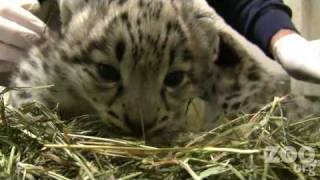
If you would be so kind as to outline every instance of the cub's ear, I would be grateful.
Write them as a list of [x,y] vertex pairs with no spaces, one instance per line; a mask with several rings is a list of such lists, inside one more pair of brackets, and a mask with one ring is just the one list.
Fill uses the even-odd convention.
[[[199,17],[199,19],[204,28],[208,30],[215,31],[219,35],[220,43],[219,60],[225,60],[229,58],[225,58],[221,59],[221,57],[232,57],[232,59],[236,59],[238,61],[250,61],[256,64],[261,64],[257,59],[261,58],[262,52],[260,51],[257,52],[258,49],[256,47],[253,52],[249,47],[252,47],[252,44],[236,31],[226,23],[223,19],[213,8],[209,6],[206,0],[193,0],[188,2],[191,4],[194,14]],[[184,8],[187,9],[189,8]]]
[[[186,1],[174,0],[175,6],[179,9],[183,19],[190,32],[190,37],[193,43],[192,45],[194,50],[197,50],[198,55],[202,54],[204,57],[208,57],[212,58],[207,62],[211,63],[217,59],[218,52],[220,39],[218,30],[215,26],[214,20],[210,17],[211,9],[203,9],[203,7],[208,7],[207,2],[200,0],[190,0]],[[206,65],[210,67],[210,64]]]
[[[250,87],[245,85],[249,83],[254,84],[253,81],[258,84],[266,78],[268,78],[270,73],[266,69],[261,59],[264,54],[255,47],[247,40],[224,21],[223,18],[218,15],[214,9],[209,6],[205,0],[190,0],[186,5],[182,4],[183,16],[186,18],[196,18],[196,21],[188,21],[197,23],[189,28],[193,28],[192,35],[201,37],[202,43],[197,43],[196,47],[200,49],[204,49],[209,52],[214,54],[214,59],[211,60],[212,72],[211,81],[206,81],[209,87],[208,95],[212,94],[212,91],[219,92],[219,97],[215,97],[218,99],[223,99],[225,93],[227,95],[243,87],[249,88]],[[203,42],[209,43],[206,47],[211,49],[202,48]],[[203,50],[201,54],[206,54]],[[207,82],[213,83],[209,85]],[[200,34],[204,34],[204,36]]]
[[72,16],[77,10],[81,8],[86,4],[88,0],[58,0],[60,11],[61,21],[65,26],[71,20]]

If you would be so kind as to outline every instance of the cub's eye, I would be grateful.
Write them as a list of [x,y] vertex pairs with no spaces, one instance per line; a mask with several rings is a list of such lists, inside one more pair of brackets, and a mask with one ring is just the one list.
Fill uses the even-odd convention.
[[121,76],[119,71],[114,67],[109,65],[102,64],[98,64],[97,67],[98,72],[101,77],[105,80],[111,82],[117,82],[121,80]]
[[185,74],[183,71],[176,71],[168,73],[164,81],[164,84],[169,87],[175,87],[181,84],[183,81]]

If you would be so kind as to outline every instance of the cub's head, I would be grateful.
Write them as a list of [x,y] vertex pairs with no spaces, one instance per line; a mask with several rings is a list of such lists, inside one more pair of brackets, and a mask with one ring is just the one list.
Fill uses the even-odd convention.
[[74,88],[98,113],[106,124],[111,127],[117,128],[126,133],[138,135],[144,133],[151,134],[168,129],[174,129],[184,125],[184,118],[188,102],[194,98],[203,96],[210,84],[210,79],[213,69],[212,65],[217,56],[219,37],[211,19],[197,10],[192,1],[143,0],[113,1],[96,0],[84,5],[71,5],[63,20],[65,24],[63,31],[65,40],[64,44],[65,48],[72,52],[67,57],[73,72],[69,72],[72,80],[80,82]]
[[144,134],[152,134],[170,129],[174,130],[184,125],[185,112],[189,102],[194,98],[203,96],[212,83],[211,77],[214,72],[213,65],[218,53],[218,47],[220,35],[211,16],[214,11],[203,1],[133,0],[118,0],[114,1],[102,0],[94,0],[89,3],[79,0],[77,1],[62,1],[62,18],[64,25],[63,31],[65,40],[61,46],[71,52],[65,57],[70,67],[70,80],[74,81],[74,90],[82,97],[97,111],[101,118],[108,126],[126,133],[138,135]]

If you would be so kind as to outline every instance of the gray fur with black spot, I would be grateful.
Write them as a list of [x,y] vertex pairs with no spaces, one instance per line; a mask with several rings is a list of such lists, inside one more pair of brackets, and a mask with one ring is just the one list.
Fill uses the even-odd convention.
[[[105,131],[116,128],[123,133],[140,135],[143,128],[145,135],[168,134],[185,129],[186,123],[186,109],[190,101],[196,98],[205,97],[209,105],[209,119],[224,110],[231,114],[257,107],[251,100],[257,97],[268,81],[268,76],[259,66],[238,40],[239,35],[228,26],[224,22],[204,0],[92,0],[88,1],[80,0],[69,1],[61,0],[60,5],[63,25],[61,37],[57,38],[47,37],[44,42],[31,50],[28,58],[21,62],[17,71],[12,78],[12,86],[23,87],[31,87],[55,84],[53,88],[13,92],[13,105],[18,106],[31,100],[37,100],[51,107],[58,103],[61,111],[70,116],[89,114],[97,114],[105,125]],[[218,65],[223,59],[218,60],[220,39],[222,43],[232,49],[238,59],[234,66],[226,67]],[[183,79],[175,86],[171,86],[175,79],[182,75]]]

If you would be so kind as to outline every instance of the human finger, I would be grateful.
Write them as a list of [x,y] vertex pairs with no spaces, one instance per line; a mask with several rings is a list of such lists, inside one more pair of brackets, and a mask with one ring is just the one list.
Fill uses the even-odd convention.
[[2,5],[4,6],[0,7],[0,16],[1,16],[8,20],[12,21],[22,26],[35,32],[39,34],[42,34],[44,30],[45,26],[45,24],[38,18],[28,11],[19,6],[15,5]]
[[4,5],[5,4],[13,5],[17,5],[22,7],[29,11],[34,12],[35,12],[40,8],[40,4],[39,4],[38,0],[1,0],[0,2],[0,6]]
[[34,42],[41,37],[36,33],[24,27],[6,19],[2,17],[0,17],[0,41],[7,44],[15,46],[19,48],[23,48],[23,49],[27,48]]

